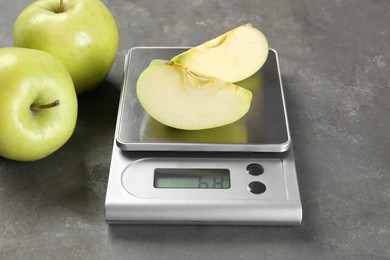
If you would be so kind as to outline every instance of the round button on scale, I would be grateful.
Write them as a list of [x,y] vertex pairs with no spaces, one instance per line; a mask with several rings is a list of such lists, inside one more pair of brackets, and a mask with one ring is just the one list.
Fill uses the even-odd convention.
[[260,194],[265,192],[266,190],[266,186],[262,183],[258,181],[254,181],[250,183],[249,182],[248,189],[249,191],[254,194]]
[[255,176],[259,176],[259,175],[263,174],[264,170],[264,169],[262,165],[255,163],[251,163],[253,164],[249,164],[246,169],[248,174]]

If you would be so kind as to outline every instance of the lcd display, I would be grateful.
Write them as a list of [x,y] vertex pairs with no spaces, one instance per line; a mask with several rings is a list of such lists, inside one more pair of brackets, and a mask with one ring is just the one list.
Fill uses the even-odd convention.
[[154,171],[154,188],[179,188],[202,189],[226,189],[230,188],[230,171],[227,169],[215,169],[193,168],[156,168]]

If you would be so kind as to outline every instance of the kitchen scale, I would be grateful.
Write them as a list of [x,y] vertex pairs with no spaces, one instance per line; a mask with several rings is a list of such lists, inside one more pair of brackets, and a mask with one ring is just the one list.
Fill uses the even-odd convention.
[[302,219],[302,211],[293,152],[279,67],[277,53],[271,48],[265,65],[253,76],[236,84],[251,90],[253,95],[250,111],[241,119],[229,125],[212,129],[193,131],[174,129],[157,122],[144,111],[136,95],[136,83],[140,74],[153,59],[170,59],[189,48],[157,48],[140,47],[129,50],[125,59],[123,87],[121,93],[105,206],[107,223],[112,224],[223,224],[246,225],[299,225]]

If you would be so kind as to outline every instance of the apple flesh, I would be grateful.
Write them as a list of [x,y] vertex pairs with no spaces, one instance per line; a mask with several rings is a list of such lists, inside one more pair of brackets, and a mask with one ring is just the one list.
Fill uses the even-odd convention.
[[46,157],[61,147],[71,136],[75,128],[77,117],[77,98],[71,77],[64,66],[56,59],[46,52],[36,50],[19,48],[0,48],[0,91],[1,95],[0,110],[0,155],[9,159],[21,161],[33,161]]
[[63,63],[72,77],[76,89],[77,95],[91,90],[104,80],[110,70],[117,53],[118,45],[118,31],[115,20],[108,8],[99,0],[40,0],[32,3],[21,12],[16,21],[14,27],[14,43],[16,47],[20,47],[36,49],[45,51],[51,54]]
[[267,40],[263,33],[250,25],[250,23],[236,28],[220,36],[182,53],[172,58],[171,61],[187,66],[194,72],[200,73],[216,77],[229,82],[237,82],[246,79],[258,71],[264,64],[268,56],[269,49]]
[[141,74],[137,82],[136,90],[139,101],[148,114],[161,123],[171,127],[186,130],[196,130],[214,128],[232,123],[243,117],[249,110],[252,97],[252,93],[247,90],[233,84],[214,77],[212,77],[193,72],[184,66],[170,61],[160,60],[153,60],[150,64]]

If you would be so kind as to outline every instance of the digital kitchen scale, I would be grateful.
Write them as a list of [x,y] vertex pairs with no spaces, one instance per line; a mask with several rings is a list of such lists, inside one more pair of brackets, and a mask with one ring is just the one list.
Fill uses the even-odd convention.
[[136,95],[136,83],[140,74],[153,59],[170,59],[188,48],[156,48],[140,47],[131,49],[126,55],[124,81],[120,101],[105,205],[107,223],[151,224],[223,224],[246,225],[299,225],[302,220],[302,211],[294,159],[278,62],[277,53],[271,48],[265,65],[253,76],[236,84],[251,90],[253,97],[250,110],[242,119],[229,125],[212,129],[193,131],[174,129],[157,122],[144,111]]

